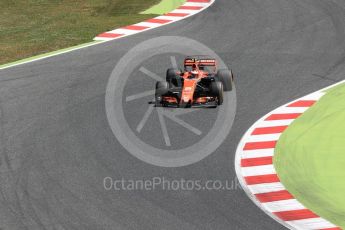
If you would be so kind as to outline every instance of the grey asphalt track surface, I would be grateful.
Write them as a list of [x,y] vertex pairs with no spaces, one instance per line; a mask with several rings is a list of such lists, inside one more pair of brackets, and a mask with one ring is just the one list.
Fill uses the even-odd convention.
[[[284,229],[279,224],[269,218],[255,206],[241,190],[227,191],[107,191],[103,188],[103,177],[110,176],[114,178],[139,179],[161,176],[171,179],[179,178],[209,180],[232,180],[236,177],[234,167],[234,155],[237,144],[245,131],[260,117],[280,105],[343,79],[345,75],[345,0],[217,0],[215,4],[204,12],[181,22],[130,37],[0,71],[0,149],[1,153],[0,170],[0,228],[5,230],[20,229],[160,229],[199,229]],[[117,61],[134,45],[147,39],[163,35],[173,35],[189,37],[205,44],[214,50],[236,73],[236,81],[238,106],[234,125],[225,142],[211,155],[198,163],[180,168],[162,168],[147,164],[130,155],[117,141],[108,125],[104,103],[105,91],[108,79]],[[146,66],[154,71],[156,66]]]

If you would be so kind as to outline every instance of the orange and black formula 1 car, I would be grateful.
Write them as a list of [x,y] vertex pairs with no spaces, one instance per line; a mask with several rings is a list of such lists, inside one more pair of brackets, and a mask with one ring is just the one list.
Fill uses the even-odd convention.
[[170,106],[181,107],[216,107],[223,103],[223,91],[231,91],[233,87],[233,76],[232,71],[225,69],[217,70],[217,62],[215,59],[203,56],[193,56],[191,57],[187,57],[184,62],[184,71],[176,69],[168,69],[166,75],[166,81],[156,82],[155,101],[156,106],[161,106],[166,107]]

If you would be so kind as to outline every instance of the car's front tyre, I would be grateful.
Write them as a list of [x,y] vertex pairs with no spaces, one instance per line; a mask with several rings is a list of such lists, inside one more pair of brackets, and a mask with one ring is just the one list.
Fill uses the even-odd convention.
[[223,93],[224,89],[223,87],[223,83],[219,81],[215,81],[210,84],[210,90],[212,94],[212,96],[217,98],[217,101],[218,105],[224,104],[223,103],[224,98]]
[[169,84],[168,82],[160,81],[156,83],[155,92],[155,102],[156,106],[161,106],[162,104],[162,96],[163,96],[169,92]]

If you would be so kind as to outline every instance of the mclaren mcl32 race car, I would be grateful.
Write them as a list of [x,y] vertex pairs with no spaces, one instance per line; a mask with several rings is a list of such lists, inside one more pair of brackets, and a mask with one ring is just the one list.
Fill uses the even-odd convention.
[[233,81],[234,77],[232,71],[227,69],[217,69],[217,61],[212,58],[201,56],[193,56],[185,58],[184,65],[184,71],[171,68],[167,70],[166,77],[166,81],[161,81],[156,83],[155,98],[155,103],[156,107],[181,107],[185,108],[192,107],[216,107],[223,103],[223,95],[224,91],[231,91],[233,87]]

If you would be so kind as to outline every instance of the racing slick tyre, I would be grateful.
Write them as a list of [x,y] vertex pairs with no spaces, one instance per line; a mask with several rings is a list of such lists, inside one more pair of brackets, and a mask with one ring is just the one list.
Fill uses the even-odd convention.
[[224,91],[223,87],[223,83],[219,81],[215,81],[217,82],[212,82],[210,86],[210,89],[212,96],[216,97],[218,101],[217,100],[218,105],[224,104],[223,103],[223,91]]
[[217,75],[218,80],[223,83],[224,91],[232,91],[233,85],[233,74],[231,70],[225,69],[220,69],[222,70],[218,70]]
[[177,73],[181,72],[181,70],[173,68],[169,68],[166,73],[166,81],[168,82],[170,87],[180,87],[182,84],[182,79],[180,75]]
[[155,96],[155,102],[156,106],[158,106],[162,105],[162,96],[168,93],[169,89],[169,84],[170,83],[161,81],[156,83]]

